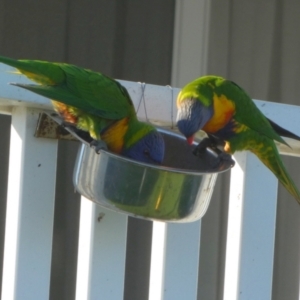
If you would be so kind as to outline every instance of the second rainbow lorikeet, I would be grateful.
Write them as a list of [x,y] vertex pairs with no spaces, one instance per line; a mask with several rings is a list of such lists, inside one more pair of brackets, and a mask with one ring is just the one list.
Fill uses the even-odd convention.
[[113,152],[142,162],[151,163],[161,163],[164,156],[164,140],[158,131],[151,125],[146,123],[140,122],[137,118],[132,101],[125,87],[118,82],[100,73],[78,67],[70,64],[60,63],[53,63],[44,61],[32,60],[17,60],[5,57],[0,57],[0,62],[16,68],[19,72],[38,84],[39,85],[23,84],[13,84],[51,99],[55,110],[59,114],[66,124],[70,124],[81,130],[88,132],[95,141],[103,141],[107,144],[107,148]]
[[177,125],[182,134],[186,137],[188,142],[192,144],[195,133],[201,129],[208,134],[208,138],[201,141],[195,150],[196,154],[201,155],[201,150],[208,146],[217,149],[217,146],[223,146],[223,154],[232,154],[236,151],[248,150],[255,154],[275,175],[283,185],[295,198],[300,204],[300,192],[289,175],[281,159],[274,140],[287,145],[281,136],[289,137],[300,141],[300,137],[281,127],[272,121],[266,118],[243,89],[233,82],[217,76],[203,76],[191,82],[184,86],[178,96],[177,101],[178,112],[177,117]]

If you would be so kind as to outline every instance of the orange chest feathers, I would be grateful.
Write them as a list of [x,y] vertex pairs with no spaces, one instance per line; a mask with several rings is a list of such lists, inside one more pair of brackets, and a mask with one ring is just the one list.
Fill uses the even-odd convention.
[[212,117],[205,125],[202,129],[203,130],[208,133],[214,133],[218,131],[224,127],[231,119],[233,116],[235,112],[235,106],[234,102],[227,98],[227,97],[223,95],[217,96],[219,95],[214,94],[213,99],[213,105],[214,113]]
[[124,142],[124,137],[128,129],[128,118],[124,118],[118,121],[117,121],[112,124],[106,129],[105,129],[103,133],[101,133],[101,139],[106,143],[109,150],[115,153],[119,153],[123,150]]
[[75,112],[72,111],[72,107],[66,105],[66,104],[56,101],[52,100],[52,103],[55,110],[59,115],[63,118],[64,122],[76,125],[78,119],[75,113]]

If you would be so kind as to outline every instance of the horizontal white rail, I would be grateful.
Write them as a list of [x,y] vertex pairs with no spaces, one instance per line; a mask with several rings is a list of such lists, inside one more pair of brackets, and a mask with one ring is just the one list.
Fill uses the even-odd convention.
[[[154,124],[165,127],[175,129],[176,117],[177,110],[176,107],[176,99],[180,89],[167,86],[163,86],[119,80],[127,89],[137,110],[138,117],[142,120],[146,120]],[[48,110],[52,110],[51,102],[48,99],[25,90],[8,84],[12,82],[25,83],[33,83],[22,75],[14,74],[14,69],[0,63],[0,84],[1,88],[0,99],[0,113],[5,114],[10,114],[13,106],[23,106],[39,108]],[[299,116],[300,114],[300,106],[283,104],[258,100],[254,100],[259,109],[268,117],[280,125],[293,132],[300,135],[300,131],[296,129],[300,124]],[[281,154],[296,156],[300,156],[300,143],[290,139],[286,139],[291,148],[284,145],[278,145]],[[198,135],[203,136],[201,132]]]

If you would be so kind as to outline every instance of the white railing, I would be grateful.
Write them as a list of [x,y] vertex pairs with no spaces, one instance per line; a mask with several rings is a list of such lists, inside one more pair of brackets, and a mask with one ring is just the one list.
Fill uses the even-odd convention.
[[[12,115],[8,188],[2,296],[4,300],[14,299],[27,300],[49,298],[53,220],[57,147],[57,141],[33,137],[38,115],[41,109],[51,110],[50,102],[46,99],[15,87],[8,86],[7,82],[28,82],[24,77],[2,72],[10,68],[0,64],[0,113]],[[235,156],[236,164],[231,173],[230,201],[229,208],[226,259],[224,299],[228,300],[241,299],[271,299],[277,191],[277,180],[252,154],[240,153]],[[127,223],[126,215],[108,211],[82,197],[81,204],[76,299],[103,299],[122,299],[124,287]],[[154,222],[153,232],[149,300],[197,299],[201,221],[187,224],[170,224]],[[127,87],[136,107],[140,106],[138,114],[141,119],[148,119],[160,125],[172,126],[176,113],[175,100],[179,89],[149,85],[122,81]],[[300,107],[257,101],[256,103],[267,116],[275,116],[278,123],[296,132],[300,132]],[[284,146],[281,151],[296,156],[300,154],[299,145],[295,143],[292,151]],[[145,86],[144,97],[141,96]],[[99,220],[99,215],[105,216]]]

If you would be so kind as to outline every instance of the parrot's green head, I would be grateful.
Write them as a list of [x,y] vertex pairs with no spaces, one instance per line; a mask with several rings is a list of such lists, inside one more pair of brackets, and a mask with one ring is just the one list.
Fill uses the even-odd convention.
[[193,143],[195,133],[201,129],[212,117],[214,113],[213,102],[213,97],[215,89],[219,81],[224,79],[216,76],[203,76],[189,83],[184,87],[182,89],[178,96],[177,101],[177,106],[178,110],[177,117],[177,125],[180,132],[186,137],[189,144]]
[[122,154],[127,157],[141,162],[153,164],[161,164],[164,158],[165,146],[163,138],[159,132],[158,132],[151,126],[153,129],[149,131],[144,135],[144,130],[141,130],[131,137],[127,144],[127,146],[123,148]]

